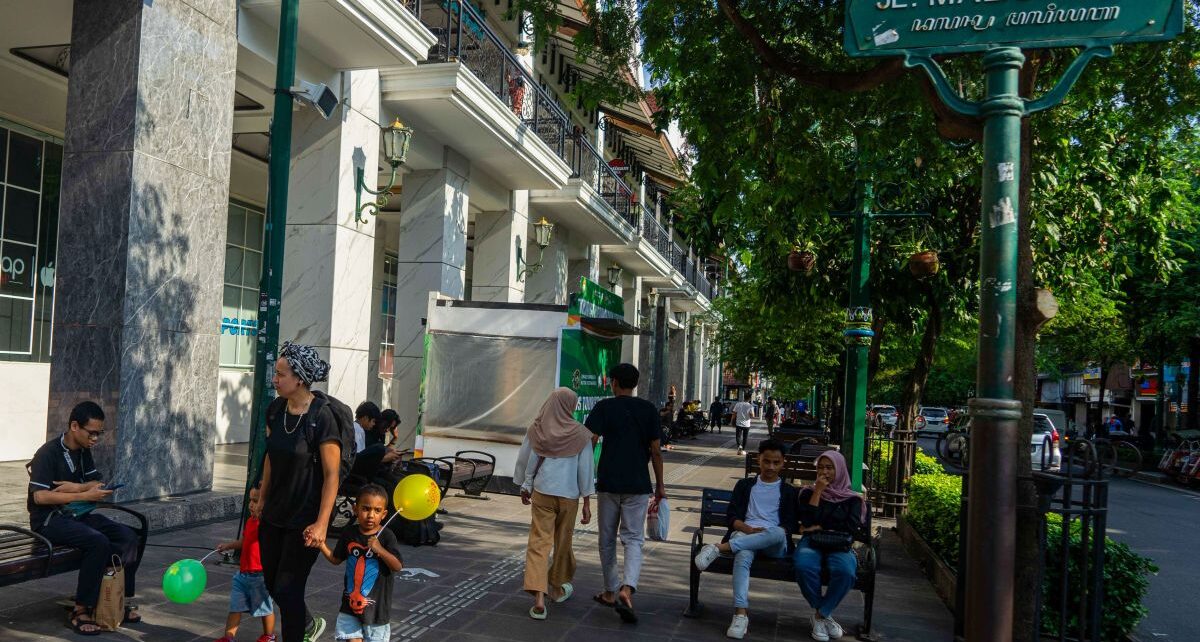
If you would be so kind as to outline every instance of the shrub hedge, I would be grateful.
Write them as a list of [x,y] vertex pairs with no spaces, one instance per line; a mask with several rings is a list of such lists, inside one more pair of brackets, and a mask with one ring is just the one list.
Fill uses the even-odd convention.
[[[1151,559],[1137,554],[1125,544],[1106,537],[1104,576],[1105,587],[1102,608],[1102,640],[1117,642],[1125,640],[1148,611],[1142,603],[1151,575],[1157,573],[1158,568]],[[906,520],[926,541],[934,552],[953,569],[957,568],[959,553],[959,517],[961,494],[961,478],[944,473],[939,468],[938,472],[918,474],[912,478],[909,490],[909,509]],[[1060,581],[1058,570],[1063,554],[1061,542],[1062,524],[1060,516],[1052,514],[1048,516],[1046,570],[1043,581],[1042,631],[1056,634],[1059,616],[1057,596],[1051,597],[1053,589]],[[1082,545],[1079,522],[1072,521],[1069,542],[1068,574],[1077,573]],[[1068,600],[1068,629],[1076,623],[1081,591],[1071,591]]]

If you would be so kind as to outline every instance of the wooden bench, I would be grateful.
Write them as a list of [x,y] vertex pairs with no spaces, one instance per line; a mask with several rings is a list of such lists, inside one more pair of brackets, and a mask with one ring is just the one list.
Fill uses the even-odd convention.
[[[64,545],[55,546],[45,537],[29,529],[13,525],[0,524],[0,586],[7,586],[56,574],[78,570],[82,560],[82,550]],[[134,517],[140,526],[133,527],[138,536],[138,556],[142,557],[148,536],[148,522],[144,515],[125,507],[109,504],[101,504],[95,510],[111,510],[125,513]]]
[[[867,538],[854,543],[853,551],[858,559],[858,569],[854,589],[864,593],[864,615],[856,635],[859,639],[870,640],[875,586],[876,556],[875,544]],[[727,512],[733,494],[730,490],[703,488],[700,525],[693,536],[690,557],[694,559],[704,545],[704,529],[708,527],[719,527],[722,538],[728,527]],[[757,556],[751,568],[751,578],[795,582],[795,573],[791,557],[781,558]],[[690,567],[689,590],[689,604],[683,615],[687,617],[699,617],[705,609],[699,600],[700,572],[693,563]],[[722,554],[708,566],[705,572],[732,575],[734,555]],[[868,505],[865,533],[871,533],[870,516],[871,512]],[[828,584],[828,572],[822,571],[822,584]],[[803,600],[797,588],[795,599]]]
[[[816,459],[822,454],[831,449],[827,446],[821,445],[804,444],[798,447],[793,445],[792,451],[784,455],[784,467],[780,474],[782,478],[790,482],[810,482],[816,480]],[[759,474],[758,453],[748,452],[745,456],[745,464],[744,469],[746,477]]]

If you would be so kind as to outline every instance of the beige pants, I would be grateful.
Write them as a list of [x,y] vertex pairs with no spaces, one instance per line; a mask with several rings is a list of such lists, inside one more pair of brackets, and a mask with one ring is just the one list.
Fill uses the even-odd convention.
[[[534,491],[532,496],[531,519],[525,566],[524,587],[525,591],[546,593],[553,599],[562,595],[562,584],[572,581],[576,567],[572,547],[572,538],[579,502],[577,498],[569,499],[547,495]],[[554,559],[551,563],[551,551]]]

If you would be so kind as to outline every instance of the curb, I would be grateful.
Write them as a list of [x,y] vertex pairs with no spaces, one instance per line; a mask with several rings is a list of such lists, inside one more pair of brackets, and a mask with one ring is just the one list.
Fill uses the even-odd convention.
[[923,538],[909,525],[904,517],[900,517],[895,528],[906,550],[922,569],[938,595],[946,606],[951,612],[955,612],[956,586],[956,572],[935,554]]

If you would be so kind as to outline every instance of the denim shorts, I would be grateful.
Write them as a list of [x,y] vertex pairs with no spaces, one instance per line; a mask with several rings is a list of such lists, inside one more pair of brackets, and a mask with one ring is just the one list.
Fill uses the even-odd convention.
[[374,625],[364,625],[358,617],[352,614],[339,612],[335,626],[337,640],[361,639],[365,642],[390,642],[390,624]]
[[261,572],[239,572],[233,576],[229,612],[244,613],[249,613],[254,617],[264,617],[272,614],[274,610],[274,605],[266,587],[264,578]]

